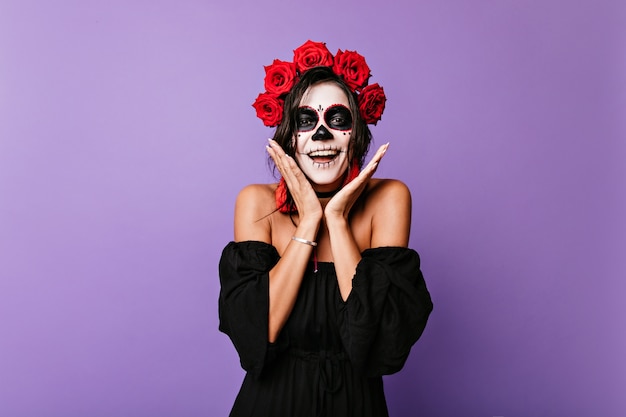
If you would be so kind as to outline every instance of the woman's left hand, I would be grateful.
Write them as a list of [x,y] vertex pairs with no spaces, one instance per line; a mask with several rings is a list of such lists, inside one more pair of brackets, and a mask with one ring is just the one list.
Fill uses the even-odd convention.
[[327,220],[334,219],[343,219],[347,220],[350,210],[359,197],[376,170],[380,161],[388,149],[389,142],[380,147],[370,162],[361,171],[357,177],[347,184],[336,194],[329,201],[324,210],[324,216]]

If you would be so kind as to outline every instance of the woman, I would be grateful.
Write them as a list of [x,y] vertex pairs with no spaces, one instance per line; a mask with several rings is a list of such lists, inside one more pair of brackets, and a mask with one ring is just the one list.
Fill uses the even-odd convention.
[[382,145],[368,164],[361,168],[372,137],[366,123],[377,123],[384,108],[384,91],[376,84],[368,86],[369,70],[363,58],[355,52],[341,50],[333,57],[324,44],[309,41],[294,51],[294,63],[275,60],[266,70],[266,92],[258,96],[255,107],[266,125],[278,127],[266,148],[281,176],[280,184],[249,185],[240,192],[235,207],[235,238],[224,250],[220,263],[220,329],[231,337],[247,374],[230,416],[388,416],[381,376],[401,370],[412,346],[424,329],[432,304],[421,273],[417,253],[408,248],[411,210],[410,192],[401,181],[371,178],[389,146]]

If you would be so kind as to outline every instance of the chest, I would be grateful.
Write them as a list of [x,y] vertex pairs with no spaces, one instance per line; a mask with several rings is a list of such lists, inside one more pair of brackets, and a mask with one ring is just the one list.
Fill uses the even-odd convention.
[[[299,219],[297,214],[292,215],[277,213],[271,220],[271,233],[272,243],[276,248],[281,256],[295,234]],[[360,251],[362,251],[371,247],[372,226],[371,218],[364,209],[353,212],[349,219],[349,225],[351,233]],[[334,262],[331,249],[329,233],[328,228],[322,220],[315,240],[318,244],[315,250],[315,255],[320,262]]]

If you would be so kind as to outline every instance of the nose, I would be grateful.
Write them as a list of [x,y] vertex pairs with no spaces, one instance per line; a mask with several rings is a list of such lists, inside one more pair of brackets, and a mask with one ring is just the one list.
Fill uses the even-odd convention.
[[321,125],[317,131],[313,134],[312,139],[312,140],[316,141],[317,140],[324,140],[333,139],[333,136],[331,132],[323,125]]

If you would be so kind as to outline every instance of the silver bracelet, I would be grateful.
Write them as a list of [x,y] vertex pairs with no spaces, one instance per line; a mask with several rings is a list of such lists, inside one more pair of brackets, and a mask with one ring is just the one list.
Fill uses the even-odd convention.
[[292,240],[305,244],[309,245],[314,247],[317,246],[317,243],[313,241],[311,241],[301,238],[293,236],[292,239]]

